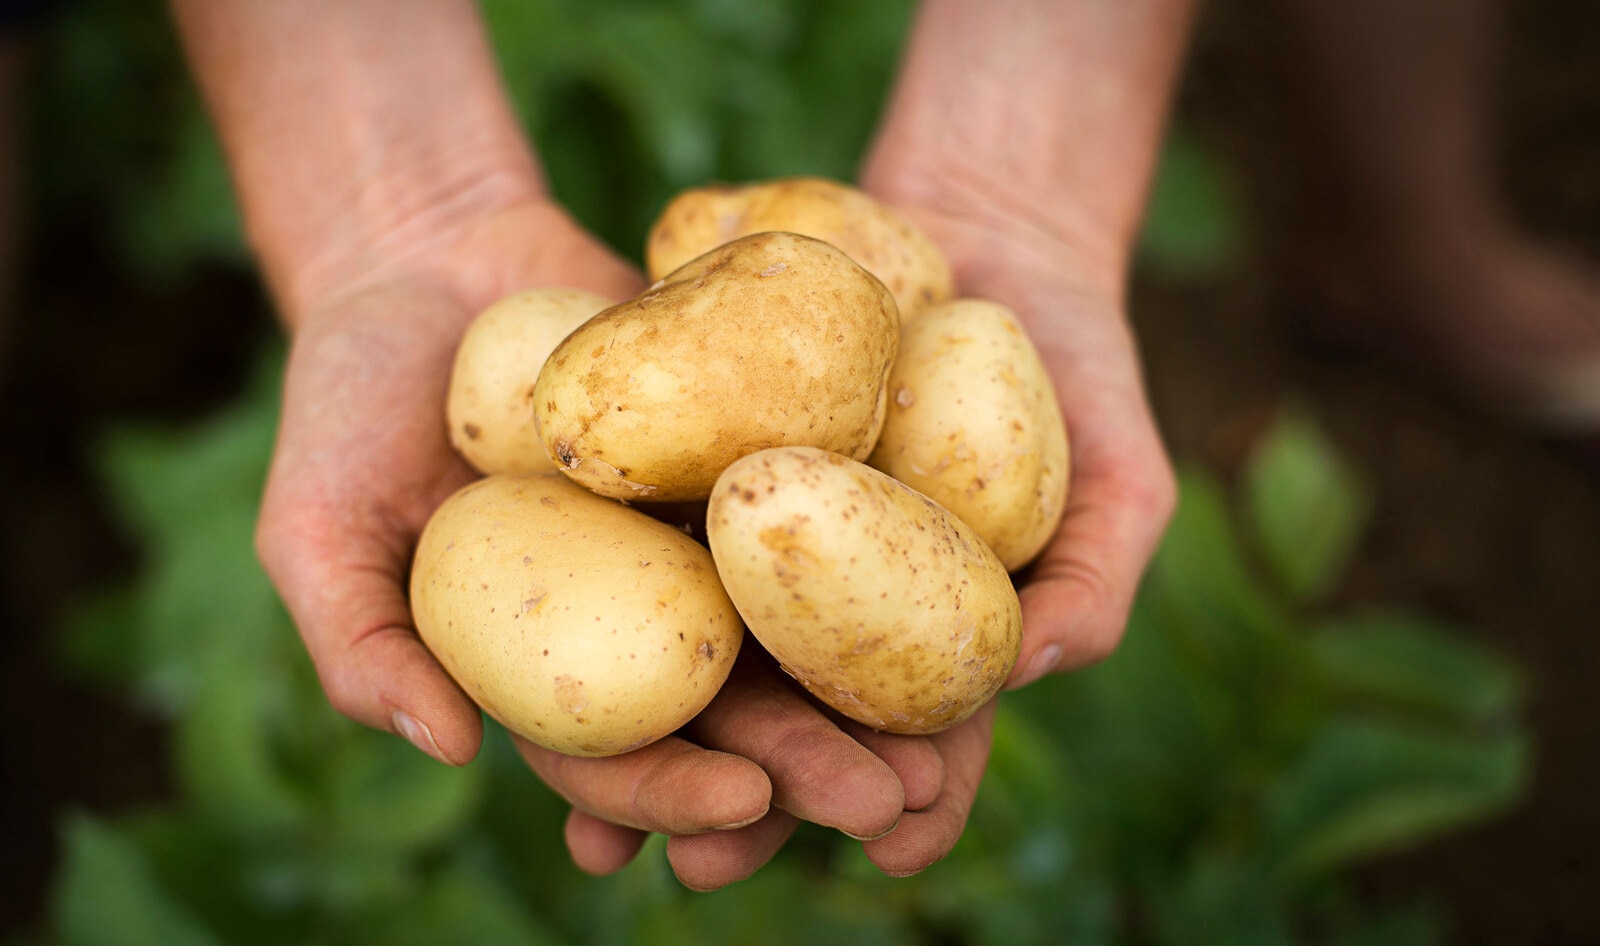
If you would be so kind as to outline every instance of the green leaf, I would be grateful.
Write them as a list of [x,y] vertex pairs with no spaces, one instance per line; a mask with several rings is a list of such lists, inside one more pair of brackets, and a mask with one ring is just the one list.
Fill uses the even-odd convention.
[[128,211],[123,215],[124,243],[129,257],[148,280],[165,280],[183,275],[186,267],[202,260],[246,265],[249,258],[222,148],[198,100],[187,99],[173,137],[173,151],[163,177],[155,187],[130,191]]
[[480,766],[448,767],[428,758],[402,739],[352,726],[342,751],[330,761],[328,792],[334,836],[339,843],[376,847],[395,852],[419,848],[445,840],[463,826],[481,798],[486,769]]
[[1158,169],[1144,223],[1139,250],[1143,262],[1163,271],[1189,276],[1211,274],[1231,266],[1239,256],[1243,242],[1241,225],[1222,171],[1212,156],[1194,138],[1179,131],[1169,135]]
[[64,862],[53,893],[51,909],[55,924],[66,946],[214,946],[221,942],[163,887],[144,851],[117,830],[84,814],[70,819],[64,828]]
[[1256,581],[1241,551],[1224,492],[1214,478],[1190,466],[1179,470],[1180,502],[1153,564],[1143,595],[1155,621],[1190,655],[1234,682],[1258,679],[1263,666],[1280,664],[1288,633],[1288,618]]
[[1286,407],[1250,457],[1245,474],[1246,505],[1257,542],[1268,565],[1291,596],[1301,602],[1320,601],[1343,575],[1365,526],[1370,501],[1364,485],[1305,411]]
[[1421,711],[1464,723],[1482,723],[1509,718],[1517,706],[1521,679],[1512,665],[1466,638],[1465,632],[1422,617],[1394,614],[1375,614],[1329,620],[1316,629],[1311,650],[1315,671],[1335,697]]
[[[140,536],[160,541],[183,537],[195,522],[221,515],[254,512],[272,450],[278,415],[276,386],[282,370],[280,353],[273,351],[262,359],[263,365],[244,397],[202,424],[182,431],[130,425],[113,430],[97,448],[97,467],[123,523]],[[243,551],[250,553],[250,533],[243,535]]]
[[1409,847],[1502,810],[1515,799],[1528,778],[1528,749],[1524,739],[1514,734],[1474,738],[1366,719],[1337,719],[1322,730],[1267,796],[1265,854],[1281,871],[1298,876],[1323,874],[1369,856]]
[[1155,941],[1173,946],[1209,946],[1218,942],[1235,946],[1291,946],[1288,898],[1258,868],[1242,857],[1199,848],[1176,877],[1162,879],[1148,889],[1151,916],[1146,921],[1158,931]]
[[361,922],[352,924],[350,943],[378,946],[438,946],[442,944],[469,944],[473,946],[558,946],[560,940],[504,888],[499,878],[488,871],[457,863],[431,878],[419,896],[381,914],[363,917]]
[[74,672],[104,683],[122,682],[136,676],[140,668],[138,641],[139,587],[131,584],[97,590],[86,600],[69,611],[63,620],[62,632],[56,639],[59,659]]
[[183,787],[200,808],[237,830],[261,833],[286,831],[310,817],[310,799],[283,771],[273,753],[275,691],[281,687],[269,667],[246,668],[212,661],[196,669],[200,689],[177,724],[176,757]]

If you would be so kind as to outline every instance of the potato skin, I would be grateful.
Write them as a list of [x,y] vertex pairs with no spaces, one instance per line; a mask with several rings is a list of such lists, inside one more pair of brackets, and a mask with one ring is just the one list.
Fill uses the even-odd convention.
[[462,488],[437,509],[421,536],[411,575],[411,607],[419,635],[447,671],[486,712],[515,733],[557,752],[582,756],[614,755],[643,746],[679,728],[708,704],[729,674],[742,640],[743,627],[718,578],[708,552],[678,530],[623,505],[591,494],[555,472],[518,476],[491,476]]
[[935,733],[962,722],[1000,690],[1018,656],[1022,630],[1018,597],[1003,566],[971,529],[926,497],[863,464],[813,448],[787,447],[757,452],[732,464],[718,481],[707,511],[710,546],[724,585],[753,634],[782,667],[818,699],[854,720],[891,733]]
[[877,439],[886,410],[885,385],[898,347],[898,315],[889,290],[842,252],[821,241],[790,233],[762,233],[739,239],[685,265],[635,299],[604,311],[571,334],[548,359],[535,388],[535,411],[541,438],[567,475],[602,495],[622,499],[689,501],[707,498],[719,473],[739,456],[772,446],[802,443],[865,459]]
[[935,500],[973,528],[993,550],[1008,570],[1017,570],[1033,559],[1054,535],[1064,510],[1069,476],[1069,444],[1054,389],[1039,354],[1011,310],[995,302],[961,298],[932,306],[902,331],[901,348],[889,382],[889,412],[882,435],[867,463]]
[[533,387],[544,361],[567,334],[616,301],[579,289],[551,288],[516,293],[492,304],[474,317],[457,348],[446,401],[446,415],[451,445],[476,469],[483,473],[531,473],[557,469],[537,434],[533,408]]
[[686,262],[736,238],[763,231],[789,231],[817,238],[836,246],[885,284],[893,293],[903,321],[911,321],[926,305],[949,298],[954,290],[950,265],[929,237],[898,214],[857,189],[835,181],[813,177],[795,177],[748,185],[717,185],[683,191],[663,209],[646,240],[646,260],[651,279],[658,279]]

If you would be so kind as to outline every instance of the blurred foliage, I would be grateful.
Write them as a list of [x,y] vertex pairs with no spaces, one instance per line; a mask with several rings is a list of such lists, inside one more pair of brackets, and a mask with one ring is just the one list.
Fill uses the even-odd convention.
[[[64,944],[659,943],[1085,944],[1310,943],[1346,946],[1436,943],[1442,922],[1423,904],[1375,913],[1352,891],[1350,867],[1492,815],[1516,798],[1529,766],[1516,675],[1457,629],[1404,613],[1338,613],[1329,604],[1362,534],[1369,503],[1363,484],[1304,411],[1287,409],[1259,444],[1240,483],[1230,488],[1200,469],[1182,471],[1182,506],[1143,589],[1123,647],[1105,665],[1004,698],[991,767],[965,837],[945,862],[909,881],[883,878],[848,839],[807,828],[757,876],[719,894],[691,894],[675,884],[658,839],[621,875],[594,881],[570,867],[561,845],[562,803],[529,774],[498,731],[473,766],[446,770],[397,739],[349,724],[329,709],[293,628],[251,554],[252,519],[272,442],[281,358],[272,356],[241,401],[198,429],[123,428],[99,452],[104,481],[127,530],[145,551],[142,575],[80,608],[65,636],[70,663],[170,720],[175,797],[141,813],[75,815],[64,823],[47,940]],[[803,171],[850,179],[876,119],[911,3],[564,0],[488,0],[483,4],[514,102],[542,149],[557,194],[614,246],[635,257],[649,220],[675,190],[710,179],[753,179]],[[157,6],[80,0],[48,32],[37,139],[43,215],[95,215],[131,267],[147,278],[178,278],[195,262],[246,263],[222,162]],[[1222,172],[1198,144],[1179,135],[1163,163],[1145,236],[1144,262],[1192,274],[1226,266],[1241,239]]]

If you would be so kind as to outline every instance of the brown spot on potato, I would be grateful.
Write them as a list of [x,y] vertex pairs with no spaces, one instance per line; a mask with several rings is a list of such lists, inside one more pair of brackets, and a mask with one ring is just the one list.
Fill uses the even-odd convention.
[[[576,714],[587,708],[589,702],[583,688],[583,682],[569,675],[564,674],[556,676],[553,682],[555,703],[565,712]],[[582,716],[575,721],[583,722]]]

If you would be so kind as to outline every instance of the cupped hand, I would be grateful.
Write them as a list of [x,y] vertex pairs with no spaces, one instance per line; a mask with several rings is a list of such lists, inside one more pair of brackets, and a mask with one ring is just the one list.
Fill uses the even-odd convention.
[[[283,414],[256,535],[260,557],[294,618],[332,704],[363,724],[397,733],[443,763],[463,765],[474,757],[482,740],[481,713],[430,654],[413,629],[406,593],[411,554],[429,515],[450,493],[476,476],[448,445],[442,411],[454,349],[469,320],[484,306],[516,289],[571,285],[621,300],[642,287],[641,277],[549,204],[503,210],[429,246],[430,265],[393,264],[363,268],[359,279],[312,292],[288,314],[296,328],[284,384]],[[681,733],[620,757],[572,759],[517,739],[518,749],[537,773],[573,805],[565,836],[575,863],[597,874],[628,864],[649,831],[671,835],[669,858],[687,886],[708,890],[747,876],[772,857],[802,818],[860,837],[896,837],[891,869],[912,870],[949,850],[940,835],[914,827],[948,802],[944,779],[947,750],[940,740],[886,736],[832,720],[788,683],[752,643],[716,701]]]

